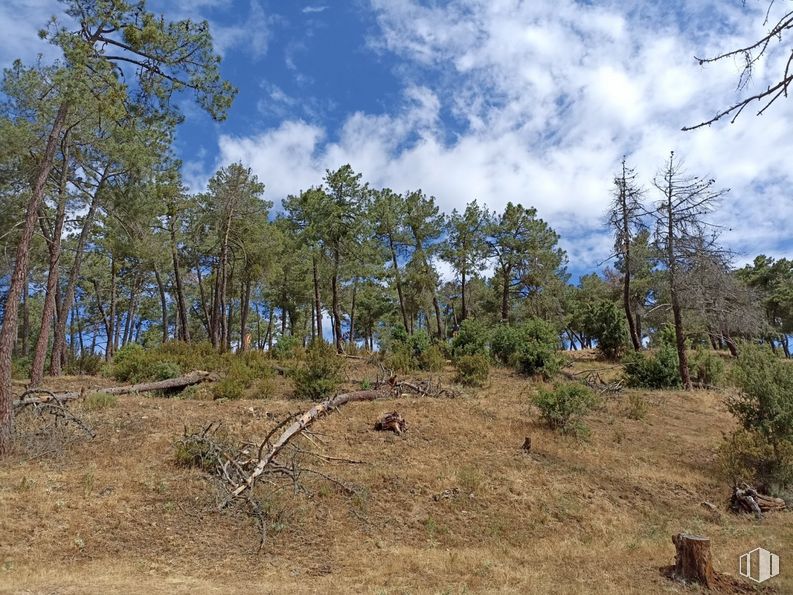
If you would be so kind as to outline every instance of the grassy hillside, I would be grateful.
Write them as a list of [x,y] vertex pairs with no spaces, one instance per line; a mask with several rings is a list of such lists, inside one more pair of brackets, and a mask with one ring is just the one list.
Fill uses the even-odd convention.
[[[264,502],[275,520],[264,548],[257,554],[258,534],[250,518],[238,512],[215,513],[216,492],[201,471],[176,466],[173,445],[184,429],[222,420],[225,431],[236,439],[259,438],[284,414],[306,408],[306,403],[289,398],[289,381],[279,377],[274,399],[215,401],[137,396],[119,397],[115,405],[81,412],[98,433],[93,441],[77,440],[61,451],[32,456],[22,452],[0,465],[0,591],[28,593],[361,592],[390,593],[537,592],[560,593],[671,593],[695,591],[664,579],[658,568],[674,563],[672,535],[685,530],[712,538],[715,569],[736,576],[739,554],[761,545],[781,556],[782,575],[769,583],[778,593],[793,592],[793,575],[786,561],[793,558],[793,527],[789,513],[770,514],[763,522],[725,512],[728,488],[718,477],[714,450],[734,424],[719,391],[671,392],[625,391],[609,398],[587,421],[591,435],[582,441],[544,429],[528,401],[539,385],[507,370],[495,369],[486,388],[466,391],[456,399],[415,398],[352,404],[316,424],[316,447],[329,455],[365,461],[355,466],[314,460],[313,467],[355,488],[354,496],[319,477],[306,477],[307,494],[284,489]],[[383,413],[398,410],[410,424],[404,436],[373,431],[373,424]],[[348,388],[376,375],[376,370],[359,360],[347,361]],[[592,367],[591,353],[579,353],[575,368]],[[628,396],[639,394],[647,409],[637,413]],[[71,378],[69,386],[95,385],[95,378]],[[520,450],[526,435],[533,437],[532,453]],[[700,504],[707,500],[722,510],[715,515]],[[451,383],[451,368],[440,375]]]

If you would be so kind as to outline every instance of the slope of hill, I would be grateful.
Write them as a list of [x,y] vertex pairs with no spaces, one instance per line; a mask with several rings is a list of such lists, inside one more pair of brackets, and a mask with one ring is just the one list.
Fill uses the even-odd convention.
[[[262,437],[277,418],[306,407],[306,403],[285,398],[220,402],[139,396],[119,397],[115,406],[83,412],[98,436],[33,458],[23,452],[0,464],[0,591],[13,593],[352,592],[403,593],[428,592],[638,593],[691,592],[663,577],[658,568],[674,562],[672,535],[685,530],[711,537],[716,570],[737,576],[739,554],[762,545],[782,558],[782,574],[768,584],[778,592],[793,592],[793,573],[786,572],[785,561],[793,555],[793,528],[788,513],[769,514],[762,523],[726,512],[727,486],[718,479],[714,450],[733,423],[719,391],[642,392],[647,409],[642,420],[628,417],[627,391],[609,398],[588,420],[592,435],[580,442],[541,427],[528,399],[538,385],[506,370],[494,370],[488,387],[452,399],[416,398],[353,404],[316,423],[313,447],[331,456],[364,461],[355,465],[317,459],[311,466],[355,489],[352,495],[318,475],[304,474],[306,492],[283,489],[263,499],[272,522],[266,544],[257,554],[258,534],[251,519],[237,511],[215,512],[216,492],[201,471],[176,466],[173,445],[184,430],[222,420],[226,433],[239,439]],[[397,409],[410,424],[404,436],[373,431],[373,424],[383,413]],[[347,377],[357,381],[374,377],[376,371],[360,361],[348,362]],[[526,435],[533,439],[531,454],[520,449]],[[711,513],[701,502],[715,503],[721,512]],[[71,379],[72,387],[95,379]],[[286,380],[280,397],[289,394]]]

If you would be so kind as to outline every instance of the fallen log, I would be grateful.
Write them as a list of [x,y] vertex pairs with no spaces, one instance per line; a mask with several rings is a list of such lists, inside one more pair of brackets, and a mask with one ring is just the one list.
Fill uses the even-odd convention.
[[[206,381],[211,381],[217,379],[213,373],[205,371],[195,371],[183,376],[159,381],[117,387],[103,388],[91,392],[102,392],[107,394],[118,395],[184,388]],[[13,402],[13,406],[17,407],[32,404],[39,404],[54,401],[62,402],[79,399],[86,393],[85,389],[75,392],[56,393],[42,389],[28,389],[20,399]],[[38,394],[41,396],[27,396]]]
[[730,502],[730,508],[735,512],[741,512],[752,513],[759,519],[763,517],[763,513],[771,511],[777,511],[786,509],[786,502],[782,499],[762,494],[747,484],[734,487]]
[[342,394],[317,404],[297,418],[274,442],[270,443],[267,452],[262,452],[255,468],[246,479],[232,491],[230,498],[221,504],[221,509],[226,507],[234,499],[238,497],[247,490],[252,488],[257,478],[265,471],[267,467],[293,437],[300,434],[317,420],[321,416],[349,402],[362,401],[371,401],[381,398],[386,398],[392,395],[391,387],[384,387],[380,389],[359,391]]

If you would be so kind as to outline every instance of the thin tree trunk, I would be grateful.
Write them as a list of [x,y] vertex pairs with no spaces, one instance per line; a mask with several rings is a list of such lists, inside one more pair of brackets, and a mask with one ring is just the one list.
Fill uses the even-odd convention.
[[624,252],[623,299],[623,306],[628,323],[630,337],[635,351],[641,350],[641,343],[636,328],[636,324],[631,309],[630,292],[631,270],[631,233],[628,207],[626,169],[626,163],[624,158],[622,164],[622,183],[619,196],[622,218],[622,229]]
[[47,283],[40,330],[36,344],[31,369],[31,386],[36,387],[43,381],[45,360],[49,343],[49,335],[56,308],[56,293],[58,284],[61,241],[65,217],[67,198],[68,168],[68,148],[64,141],[63,156],[63,162],[59,185],[58,202],[56,209],[55,222],[48,242],[49,252],[49,263]]
[[442,323],[442,319],[438,300],[437,295],[433,292],[432,300],[437,326],[437,336],[439,339],[443,339],[444,335]]
[[333,255],[334,259],[333,263],[334,265],[332,277],[332,304],[333,316],[334,338],[336,349],[338,353],[343,353],[341,323],[339,303],[339,282],[338,282],[340,263],[340,256],[338,248],[336,247]]
[[106,346],[106,359],[110,360],[115,353],[116,341],[116,330],[117,326],[116,321],[116,266],[115,255],[111,252],[110,285],[110,298],[108,318],[109,323],[108,330],[108,334]]
[[408,317],[406,311],[403,294],[401,280],[396,252],[393,241],[393,239],[389,234],[389,245],[392,258],[392,262],[394,269],[395,283],[396,285],[401,314],[406,332],[411,333],[413,332],[408,323]]
[[324,341],[322,326],[322,310],[320,298],[320,294],[317,259],[315,254],[312,254],[312,269],[314,292],[314,315],[316,318],[316,335],[319,341]]
[[202,321],[211,341],[212,339],[212,335],[211,318],[208,306],[207,305],[203,282],[201,271],[200,263],[196,263],[196,268],[197,278],[201,303],[201,312],[203,315]]
[[[108,319],[108,317],[104,308],[100,290],[97,280],[92,278],[92,282],[94,287],[97,306],[103,321],[105,329],[105,333],[106,337],[111,337],[111,325]],[[96,337],[96,333],[94,333],[94,340]],[[94,348],[92,345],[92,352]]]
[[355,277],[353,285],[350,315],[350,347],[353,348],[355,347],[355,318],[356,298],[358,281],[358,277]]
[[99,205],[99,195],[106,182],[109,169],[109,164],[104,169],[91,200],[88,212],[85,217],[76,248],[74,259],[64,295],[57,311],[57,326],[54,334],[50,365],[50,376],[61,376],[62,353],[65,342],[66,324],[66,319],[74,301],[76,286],[79,278],[83,252],[88,240],[95,215]]
[[188,321],[188,313],[181,276],[176,239],[175,223],[172,217],[169,223],[171,257],[176,289],[178,328],[177,335],[179,339],[188,342],[190,341],[190,337]]
[[249,313],[249,309],[251,290],[251,283],[249,279],[241,284],[240,307],[240,351],[246,351],[248,347],[249,339],[246,339],[247,335],[247,321]]
[[503,275],[502,285],[501,316],[502,323],[508,324],[509,320],[509,300],[510,278],[511,271],[507,269],[503,269],[502,273]]
[[77,335],[79,343],[79,355],[81,359],[85,355],[85,351],[83,335],[83,327],[82,320],[79,316],[78,308],[76,304],[75,304],[72,311],[72,317],[76,320],[77,330]]
[[465,267],[462,267],[461,274],[461,314],[460,321],[464,321],[467,317],[466,285],[466,272]]
[[158,288],[160,298],[161,312],[161,317],[163,330],[162,335],[162,342],[165,343],[169,341],[169,330],[168,311],[165,286],[164,285],[157,266],[153,266],[155,278]]
[[274,309],[272,304],[269,304],[269,317],[268,324],[265,337],[265,342],[268,347],[268,352],[271,352],[273,347],[273,319]]
[[677,269],[674,239],[673,196],[672,177],[670,172],[667,188],[667,203],[666,207],[667,213],[667,254],[670,282],[670,294],[673,316],[680,377],[685,390],[691,390],[693,386],[691,381],[687,358],[681,308],[677,288]]

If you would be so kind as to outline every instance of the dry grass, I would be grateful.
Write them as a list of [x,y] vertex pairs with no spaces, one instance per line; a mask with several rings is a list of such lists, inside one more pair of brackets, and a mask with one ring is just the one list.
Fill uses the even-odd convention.
[[[329,454],[368,461],[369,465],[325,466],[323,470],[357,487],[351,498],[329,483],[310,482],[311,496],[283,492],[266,503],[282,516],[261,553],[256,554],[257,534],[250,520],[240,514],[207,512],[215,500],[201,472],[179,468],[173,462],[173,443],[185,427],[222,419],[228,432],[240,438],[262,436],[272,419],[305,405],[289,399],[217,402],[122,396],[115,407],[84,412],[98,434],[93,442],[76,442],[62,455],[26,460],[24,452],[0,464],[0,591],[16,593],[113,593],[344,592],[415,593],[510,592],[523,593],[656,593],[693,592],[662,577],[658,568],[673,562],[672,534],[685,530],[712,537],[715,567],[720,571],[736,575],[738,554],[759,545],[774,551],[783,559],[781,576],[772,582],[778,592],[793,592],[793,576],[784,561],[793,559],[793,530],[788,513],[772,515],[761,523],[724,512],[717,519],[699,504],[705,499],[723,506],[729,492],[715,477],[714,452],[722,433],[733,426],[720,392],[646,392],[646,413],[640,421],[625,416],[626,395],[611,398],[588,422],[592,431],[586,443],[541,428],[527,401],[537,386],[506,370],[495,369],[488,387],[453,400],[408,398],[395,402],[355,403],[316,425]],[[371,430],[379,415],[397,409],[410,423],[403,437]],[[348,362],[349,387],[376,376],[374,370],[355,360]],[[573,368],[603,367],[585,354],[578,356]],[[533,452],[527,455],[519,449],[526,435],[533,436]]]

